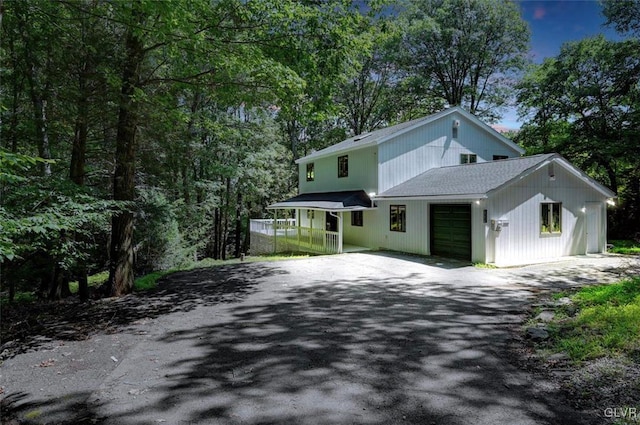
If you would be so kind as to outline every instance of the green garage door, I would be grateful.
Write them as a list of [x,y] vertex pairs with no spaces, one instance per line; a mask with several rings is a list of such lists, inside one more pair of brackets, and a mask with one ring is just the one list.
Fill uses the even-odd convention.
[[430,205],[431,239],[431,254],[436,255],[461,259],[466,260],[471,260],[471,205],[442,205]]

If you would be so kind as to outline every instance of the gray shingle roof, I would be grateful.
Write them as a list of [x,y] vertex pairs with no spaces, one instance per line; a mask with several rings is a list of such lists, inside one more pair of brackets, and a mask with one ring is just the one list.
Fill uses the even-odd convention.
[[471,164],[444,167],[429,170],[378,195],[380,197],[418,197],[455,195],[459,196],[485,194],[500,187],[557,155],[552,153],[532,156]]
[[268,209],[282,209],[305,208],[320,209],[336,211],[345,210],[358,210],[371,208],[372,204],[371,200],[367,194],[361,189],[356,191],[325,192],[321,193],[309,193],[301,194],[287,200],[270,205]]

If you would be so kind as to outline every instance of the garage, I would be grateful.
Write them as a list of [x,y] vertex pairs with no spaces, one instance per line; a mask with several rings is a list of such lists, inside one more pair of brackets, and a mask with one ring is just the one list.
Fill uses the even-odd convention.
[[431,255],[436,255],[455,258],[465,260],[471,260],[471,206],[467,204],[466,205],[454,204],[432,204],[430,207],[431,238],[430,239]]

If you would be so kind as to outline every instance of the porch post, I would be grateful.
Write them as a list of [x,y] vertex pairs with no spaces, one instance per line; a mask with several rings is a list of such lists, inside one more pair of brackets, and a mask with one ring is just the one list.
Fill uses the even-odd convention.
[[277,251],[277,209],[274,209],[274,221],[273,225],[274,235],[274,251],[272,252],[276,253]]
[[299,251],[300,249],[300,221],[301,223],[300,209],[296,209],[296,214],[297,234],[297,245]]
[[338,231],[338,253],[342,253],[343,251],[343,216],[344,212],[340,211],[342,212],[339,212],[339,220],[338,226],[339,224]]
[[315,210],[311,210],[311,212],[309,216],[310,217],[310,221],[309,228],[310,226],[309,233],[309,246],[312,247],[313,229],[313,221],[315,214]]

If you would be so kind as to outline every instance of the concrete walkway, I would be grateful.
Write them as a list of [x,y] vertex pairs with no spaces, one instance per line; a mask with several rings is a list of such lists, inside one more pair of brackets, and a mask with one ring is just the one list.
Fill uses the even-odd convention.
[[[588,424],[598,420],[571,410],[550,384],[509,365],[505,348],[533,294],[550,289],[617,280],[632,260],[606,256],[582,257],[557,263],[512,269],[486,270],[447,260],[380,253],[355,253],[272,263],[257,263],[174,274],[162,290],[148,299],[148,303],[172,305],[172,312],[151,320],[143,317],[116,335],[95,335],[90,341],[55,341],[39,350],[7,360],[0,369],[2,384],[19,412],[36,423],[171,424],[496,424]],[[50,367],[36,367],[51,359],[55,360]]]

